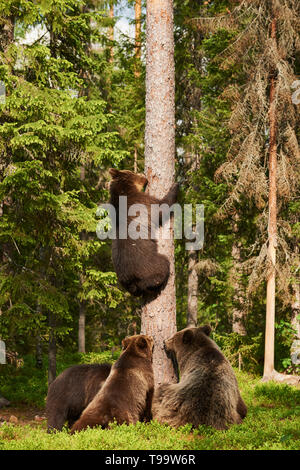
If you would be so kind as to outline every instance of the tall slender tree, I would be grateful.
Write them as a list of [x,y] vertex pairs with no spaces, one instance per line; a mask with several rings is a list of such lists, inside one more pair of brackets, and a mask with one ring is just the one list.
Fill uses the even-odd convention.
[[[154,194],[159,198],[163,196],[174,181],[175,169],[175,96],[174,63],[173,12],[173,0],[147,0],[146,30],[146,118],[145,141],[145,171],[149,184],[149,192]],[[174,245],[172,227],[161,227],[158,243],[158,250],[166,255],[170,262],[170,277],[165,288],[157,298],[148,302],[143,306],[141,328],[142,332],[153,336],[155,344],[153,361],[154,369],[155,383],[159,384],[165,381],[171,382],[176,380],[171,361],[167,357],[164,351],[163,341],[176,332],[176,306],[174,260]]]
[[296,129],[299,118],[299,114],[291,98],[291,86],[295,78],[294,60],[300,49],[300,43],[298,29],[299,3],[294,0],[270,0],[265,2],[245,0],[236,5],[232,2],[232,9],[214,18],[198,19],[204,30],[209,23],[211,29],[219,30],[223,28],[235,32],[230,45],[220,55],[221,67],[225,70],[233,66],[242,73],[243,88],[238,82],[227,87],[227,97],[231,97],[232,111],[228,124],[231,135],[231,143],[227,156],[227,161],[217,170],[217,175],[222,175],[230,187],[230,193],[223,208],[228,214],[235,210],[237,202],[256,210],[257,237],[249,251],[248,261],[244,265],[249,272],[248,293],[253,294],[265,280],[267,289],[265,339],[265,360],[263,381],[275,378],[281,379],[274,368],[275,332],[275,294],[285,302],[292,303],[292,296],[288,296],[292,276],[297,259],[288,234],[291,230],[291,220],[286,219],[287,207],[299,191],[299,148]]
[[[275,332],[275,308],[276,286],[276,257],[277,235],[277,123],[275,101],[277,84],[276,71],[275,67],[270,72],[269,118],[269,187],[268,210],[269,214],[268,219],[268,254],[270,265],[270,273],[267,279],[266,312],[265,344],[264,365],[263,379],[267,380],[271,379],[274,371]],[[273,0],[271,13],[273,17],[271,24],[271,46],[277,55],[277,40],[276,36],[277,28],[277,23],[276,14]]]
[[[134,74],[137,79],[140,77],[141,71],[141,66],[140,62],[141,58],[141,33],[142,1],[140,0],[136,0],[135,3],[135,65]],[[134,172],[137,172],[138,167],[137,163],[138,157],[138,151],[137,144],[134,144]]]

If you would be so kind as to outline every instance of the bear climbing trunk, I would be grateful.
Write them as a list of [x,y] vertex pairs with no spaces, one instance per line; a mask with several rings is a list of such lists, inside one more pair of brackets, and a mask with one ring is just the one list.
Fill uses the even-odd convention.
[[[147,0],[146,36],[146,117],[145,140],[145,174],[148,180],[148,192],[158,198],[162,198],[174,182],[175,168],[175,84],[174,61],[173,12],[173,0]],[[171,223],[164,226],[160,229],[158,243],[158,251],[167,256],[170,262],[170,275],[167,285],[158,297],[148,302],[143,306],[141,332],[153,336],[155,345],[153,356],[154,376],[155,384],[158,385],[164,382],[176,382],[176,378],[171,361],[167,357],[164,350],[163,341],[173,335],[176,331],[176,307],[173,228]]]

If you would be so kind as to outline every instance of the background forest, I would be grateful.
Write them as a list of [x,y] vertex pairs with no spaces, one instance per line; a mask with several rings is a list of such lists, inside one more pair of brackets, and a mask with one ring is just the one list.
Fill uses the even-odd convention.
[[[112,264],[110,241],[100,241],[96,235],[98,204],[108,201],[108,168],[113,167],[144,172],[145,72],[145,6],[138,1],[66,0],[0,0],[0,77],[2,88],[0,121],[0,337],[6,344],[8,361],[15,362],[28,355],[35,356],[35,366],[41,367],[47,356],[54,376],[56,353],[113,351],[119,349],[122,337],[140,331],[140,302],[119,288]],[[246,371],[262,373],[266,308],[266,282],[270,268],[267,257],[268,195],[269,98],[272,73],[275,68],[278,85],[273,108],[278,128],[277,209],[277,265],[275,366],[278,371],[298,372],[290,357],[291,342],[300,338],[299,248],[300,170],[299,146],[300,118],[296,80],[300,73],[299,5],[297,0],[278,1],[278,46],[275,50],[269,42],[270,2],[229,0],[211,1],[175,0],[176,134],[176,179],[181,184],[180,203],[205,204],[205,236],[203,249],[198,252],[185,251],[184,240],[175,244],[177,315],[177,328],[210,322],[214,330],[214,338],[234,365]],[[132,36],[114,26],[127,23]]]

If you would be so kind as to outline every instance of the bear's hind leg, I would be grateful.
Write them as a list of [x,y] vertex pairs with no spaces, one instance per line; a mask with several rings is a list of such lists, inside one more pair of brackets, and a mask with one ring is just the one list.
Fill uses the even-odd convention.
[[138,291],[147,294],[158,294],[163,290],[167,283],[169,276],[169,268],[167,271],[163,272],[158,272],[149,276],[144,279],[139,280],[136,284],[137,288]]

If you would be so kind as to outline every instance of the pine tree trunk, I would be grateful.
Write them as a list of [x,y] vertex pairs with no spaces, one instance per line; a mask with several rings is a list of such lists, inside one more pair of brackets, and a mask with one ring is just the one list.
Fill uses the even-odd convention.
[[[163,197],[174,181],[175,167],[175,94],[174,61],[173,14],[173,0],[148,0],[147,4],[146,59],[146,118],[145,141],[145,172],[149,182],[149,192],[159,198]],[[176,376],[171,362],[164,353],[163,341],[176,332],[176,307],[175,284],[174,249],[173,231],[172,226],[169,234],[167,225],[160,230],[160,238],[158,242],[158,251],[165,254],[170,262],[170,277],[165,288],[157,298],[143,305],[142,314],[141,331],[145,334],[152,335],[155,343],[153,360],[155,383],[157,385],[166,382],[176,382]],[[169,235],[169,240],[165,238]]]
[[14,17],[10,16],[10,17],[3,18],[4,22],[3,26],[1,26],[0,31],[0,49],[5,52],[8,47],[13,43],[14,39],[14,31],[15,27],[14,23],[15,21]]
[[35,355],[36,363],[36,368],[41,369],[43,368],[43,356],[41,336],[38,334],[36,337],[36,357]]
[[[113,1],[111,1],[110,6],[109,15],[110,19],[114,19],[114,5]],[[114,27],[112,24],[109,29],[109,38],[112,43],[114,40]],[[113,45],[111,45],[110,50],[110,62],[112,63],[114,60],[114,50]]]
[[[134,74],[136,78],[140,78],[140,70],[141,48],[141,15],[142,13],[141,0],[136,0],[135,3],[135,63]],[[134,172],[138,171],[137,159],[138,161],[138,151],[137,144],[135,144],[134,149]]]
[[[277,222],[277,198],[276,191],[277,153],[277,143],[276,145],[277,129],[275,105],[276,81],[274,74],[271,76],[270,89],[269,118],[270,126],[269,163],[269,210],[268,233],[268,256],[270,264],[270,273],[267,280],[266,318],[265,337],[265,347],[264,366],[263,381],[270,380],[274,371],[274,353],[275,331],[275,306],[276,270]],[[271,25],[271,37],[276,43],[276,18],[274,18]]]
[[[78,331],[78,353],[85,353],[85,335],[86,313],[86,304],[84,300],[79,300],[79,308]],[[83,164],[80,168],[80,181],[84,183],[85,177],[85,167]],[[80,239],[83,244],[87,242],[87,235],[85,231],[81,231],[80,234]],[[79,276],[79,283],[81,290],[84,279],[84,267],[82,272]]]
[[187,308],[188,306],[187,321],[187,327],[196,327],[198,318],[198,274],[195,268],[198,261],[198,252],[194,250],[188,251],[188,297],[187,301],[188,303]]
[[232,327],[232,331],[244,336],[247,334],[246,329],[244,323],[244,311],[243,306],[244,298],[242,294],[241,283],[240,279],[241,273],[241,245],[238,239],[238,223],[237,225],[238,217],[235,213],[232,231],[233,229],[234,239],[232,247],[232,258],[233,262],[232,275],[232,282],[234,291],[233,298],[233,306]]
[[135,5],[135,57],[136,61],[135,68],[135,76],[139,78],[140,72],[139,67],[139,63],[141,56],[141,15],[142,11],[141,6],[141,0],[136,0]]
[[294,301],[292,305],[292,313],[291,324],[296,333],[295,334],[295,339],[300,340],[300,288],[299,279],[297,283],[297,280],[293,285],[294,297]]
[[[14,17],[10,16],[11,17],[2,17],[2,24],[0,28],[0,50],[5,54],[8,48],[14,41],[14,37],[15,21]],[[9,244],[4,242],[0,248],[0,256],[3,263],[5,263],[6,256],[4,253],[9,251]],[[0,217],[2,217],[5,211],[5,206],[9,206],[10,198],[0,199]],[[0,166],[0,174],[1,176],[0,181],[1,183],[4,177],[4,172],[9,162],[1,159]]]
[[135,143],[134,150],[134,172],[137,173],[138,167],[137,163],[138,155],[137,146]]
[[48,356],[48,388],[55,379],[56,377],[56,337],[55,333],[56,327],[56,323],[55,318],[53,313],[49,313],[49,335]]
[[85,302],[82,300],[79,305],[79,311],[78,332],[78,352],[80,353],[84,353],[86,352],[85,347],[85,327],[86,313],[86,309]]

